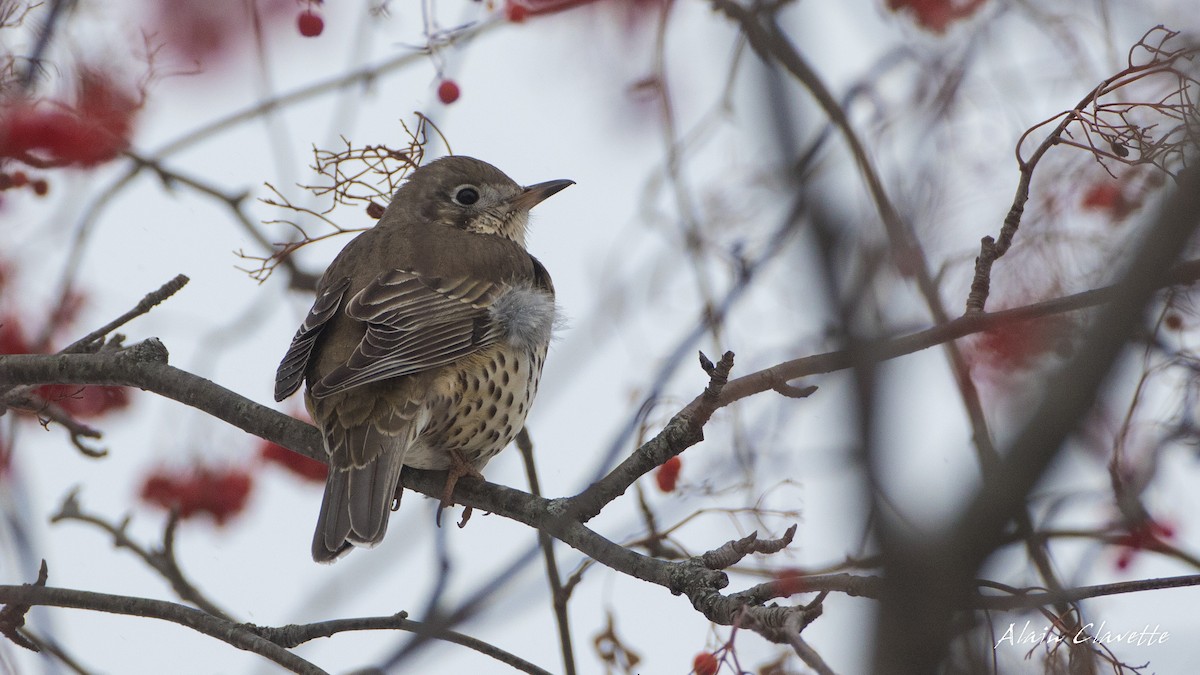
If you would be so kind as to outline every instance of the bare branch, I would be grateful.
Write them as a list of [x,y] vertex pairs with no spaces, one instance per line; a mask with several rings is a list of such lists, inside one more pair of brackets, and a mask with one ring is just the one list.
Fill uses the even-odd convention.
[[[26,649],[36,652],[40,651],[38,647],[18,632],[25,625],[25,616],[31,607],[31,603],[13,603],[0,608],[0,633],[17,645]],[[48,570],[45,560],[42,559],[37,580],[32,584],[25,584],[26,587],[44,588],[48,577]]]
[[[564,588],[553,546],[553,539],[540,528],[537,532],[539,547],[542,549],[547,578],[551,592],[551,601],[559,636],[565,675],[574,675],[576,669],[567,604],[570,593]],[[516,438],[516,444],[522,455],[531,494],[536,497],[541,497],[541,492],[533,455],[533,446],[527,427],[523,427]]]
[[217,639],[230,645],[262,656],[295,673],[306,675],[325,675],[325,671],[241,626],[199,610],[173,603],[145,598],[115,595],[70,589],[30,585],[17,586],[0,585],[0,601],[24,606],[41,605],[80,609],[163,620],[178,624]]
[[731,541],[717,549],[704,553],[700,559],[707,568],[716,570],[725,569],[740,562],[744,557],[753,553],[768,554],[773,554],[787,547],[793,541],[797,526],[792,524],[781,539],[759,541],[757,531],[739,540]]
[[130,520],[127,516],[119,525],[114,525],[97,516],[84,513],[78,504],[78,488],[68,494],[57,513],[51,517],[51,522],[74,521],[93,525],[112,535],[114,546],[130,550],[152,568],[159,572],[169,583],[179,598],[218,618],[233,621],[230,616],[207,598],[184,575],[175,557],[174,538],[178,521],[178,514],[171,515],[164,529],[162,546],[156,551],[148,550],[129,538],[126,532]]
[[96,343],[100,341],[110,333],[136,318],[147,313],[183,288],[189,282],[189,278],[183,274],[179,274],[158,289],[146,295],[131,309],[120,316],[64,348],[60,353],[79,353],[95,351]]
[[406,612],[400,612],[395,615],[382,617],[367,617],[332,620],[309,624],[274,627],[257,626],[252,624],[240,624],[241,627],[285,648],[291,648],[315,639],[329,637],[344,632],[370,630],[401,630],[466,647],[492,658],[504,664],[531,675],[549,675],[549,672],[521,658],[481,640],[450,630],[434,627],[429,624],[408,619]]
[[[1128,164],[1153,164],[1170,174],[1173,165],[1185,163],[1186,149],[1195,147],[1200,140],[1197,130],[1192,128],[1198,111],[1188,92],[1189,88],[1200,85],[1193,78],[1176,67],[1177,63],[1200,54],[1200,48],[1190,47],[1168,50],[1162,45],[1179,34],[1159,26],[1149,30],[1130,51],[1126,68],[1102,82],[1085,95],[1072,109],[1057,114],[1025,131],[1017,142],[1015,149],[1020,175],[1015,196],[997,239],[990,236],[983,237],[966,306],[967,313],[983,312],[990,290],[990,277],[993,263],[1008,251],[1017,232],[1029,197],[1034,170],[1049,150],[1058,145],[1072,146],[1092,152],[1102,164],[1105,158]],[[1165,75],[1173,81],[1174,95],[1179,101],[1171,104],[1155,103],[1101,101],[1104,97],[1151,76]],[[1151,138],[1153,123],[1134,121],[1130,113],[1136,110],[1152,110],[1154,114],[1180,120],[1179,126]],[[1026,160],[1020,149],[1031,134],[1056,120],[1057,124]],[[1089,142],[1080,143],[1069,140],[1070,128],[1076,124],[1080,125]],[[1152,55],[1146,63],[1134,63],[1139,48]],[[1163,36],[1156,46],[1148,42],[1155,33]],[[1117,122],[1105,122],[1105,116],[1110,114],[1118,118]],[[1099,136],[1100,142],[1091,137],[1093,133]]]
[[674,416],[659,434],[639,447],[634,453],[602,478],[568,501],[567,506],[570,513],[586,522],[599,513],[602,508],[625,492],[636,480],[667,460],[703,440],[703,427],[720,404],[720,397],[733,364],[734,354],[727,351],[716,366],[701,353],[701,367],[710,375],[710,381],[704,392],[686,408]]
[[[876,663],[898,673],[923,673],[935,668],[945,654],[951,614],[971,585],[977,570],[1003,540],[1003,528],[1024,508],[1026,496],[1061,450],[1065,441],[1091,406],[1111,366],[1140,322],[1152,293],[1170,280],[1167,272],[1195,230],[1200,212],[1200,170],[1190,169],[1183,173],[1176,192],[1145,231],[1127,269],[1076,355],[1063,369],[1045,379],[1048,384],[1031,420],[1017,434],[995,470],[986,473],[974,500],[944,537],[918,549],[899,545],[884,552],[887,562],[879,641],[876,648]],[[931,638],[919,649],[913,649],[909,638],[916,631]],[[899,542],[909,540],[896,532],[880,540]]]

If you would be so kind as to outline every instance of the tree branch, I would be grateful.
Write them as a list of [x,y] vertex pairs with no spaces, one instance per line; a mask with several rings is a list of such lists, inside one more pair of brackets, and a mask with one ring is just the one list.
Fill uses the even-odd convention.
[[51,522],[76,521],[94,525],[112,536],[114,547],[128,549],[161,574],[179,598],[216,617],[231,621],[231,617],[206,597],[188,580],[179,567],[175,556],[174,537],[179,514],[173,512],[164,530],[162,547],[152,552],[128,537],[126,530],[130,518],[125,518],[118,527],[97,516],[83,512],[78,501],[78,488],[70,492],[56,514],[51,517]]
[[[554,551],[552,538],[542,530],[537,529],[538,546],[542,549],[548,582],[550,587],[552,606],[558,631],[565,675],[575,675],[576,667],[567,604],[569,594],[564,588]],[[541,496],[541,491],[533,455],[533,446],[527,427],[523,427],[516,439],[516,444],[522,456],[531,495]]]
[[[1111,367],[1141,322],[1152,293],[1172,279],[1167,271],[1195,231],[1200,213],[1200,170],[1190,169],[1182,175],[1177,189],[1145,231],[1120,282],[1114,285],[1108,305],[1102,310],[1074,358],[1058,372],[1045,378],[1048,384],[1034,415],[1015,436],[997,469],[986,474],[975,498],[945,535],[914,547],[900,531],[889,534],[895,547],[885,570],[885,586],[876,651],[876,666],[897,673],[926,673],[936,670],[945,653],[950,633],[950,616],[969,591],[979,567],[1003,541],[1004,527],[1024,506],[1026,496],[1043,475],[1092,405]],[[918,649],[913,647],[912,634],[927,636]]]
[[279,627],[267,627],[250,624],[240,624],[245,628],[280,646],[290,648],[318,638],[330,637],[342,632],[372,630],[401,630],[466,647],[519,670],[534,675],[549,675],[549,672],[523,659],[476,638],[450,630],[434,628],[428,624],[408,619],[405,611],[392,616],[340,619],[300,625],[293,624]]
[[0,602],[62,607],[165,620],[187,627],[243,650],[258,654],[296,673],[307,675],[327,675],[325,671],[240,625],[214,616],[203,611],[175,603],[145,598],[122,596],[71,589],[26,585],[0,585]]

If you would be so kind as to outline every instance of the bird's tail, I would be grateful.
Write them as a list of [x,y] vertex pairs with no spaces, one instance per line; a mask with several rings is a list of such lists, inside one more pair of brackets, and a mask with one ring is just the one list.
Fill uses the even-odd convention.
[[331,463],[312,545],[312,558],[318,562],[332,562],[354,546],[370,547],[379,543],[385,535],[406,452],[415,439],[415,424],[396,435],[383,431],[368,421],[364,424],[347,427],[332,423],[323,432],[326,448],[331,457],[372,458],[365,461],[351,462],[349,468],[337,468],[338,462]]

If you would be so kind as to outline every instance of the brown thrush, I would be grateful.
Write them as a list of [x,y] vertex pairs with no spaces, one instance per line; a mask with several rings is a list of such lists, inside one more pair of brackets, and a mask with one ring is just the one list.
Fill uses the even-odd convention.
[[477,472],[520,432],[536,392],[555,317],[554,290],[546,269],[524,249],[529,209],[574,182],[558,179],[523,188],[495,167],[470,157],[442,158],[416,170],[397,192],[376,226],[353,239],[333,261],[318,284],[316,300],[277,370],[275,398],[282,401],[306,381],[305,403],[323,436],[330,467],[311,552],[315,561],[330,562],[353,546],[373,546],[383,538],[403,467],[450,471],[442,503],[449,503],[456,479]]

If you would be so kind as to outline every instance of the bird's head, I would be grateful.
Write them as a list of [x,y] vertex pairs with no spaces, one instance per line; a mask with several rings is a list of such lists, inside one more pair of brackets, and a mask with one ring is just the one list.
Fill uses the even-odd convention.
[[436,160],[417,169],[397,192],[389,209],[417,209],[420,221],[445,224],[471,232],[501,236],[524,246],[529,212],[537,204],[575,182],[570,180],[554,180],[522,187],[497,168],[483,161],[464,156],[451,156]]

